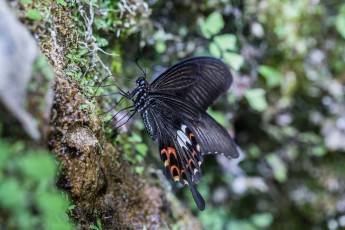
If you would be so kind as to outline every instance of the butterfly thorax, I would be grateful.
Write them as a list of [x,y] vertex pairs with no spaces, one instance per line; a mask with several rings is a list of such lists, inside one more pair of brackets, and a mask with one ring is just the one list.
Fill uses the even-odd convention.
[[148,97],[148,87],[149,85],[147,81],[142,77],[141,77],[136,81],[137,83],[137,88],[136,88],[131,92],[130,97],[133,102],[136,109],[139,113],[141,113],[147,108],[148,104],[147,95]]

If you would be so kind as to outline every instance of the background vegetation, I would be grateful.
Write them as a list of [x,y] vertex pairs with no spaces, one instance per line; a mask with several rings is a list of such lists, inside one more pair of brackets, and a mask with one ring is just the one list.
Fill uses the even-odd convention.
[[[10,142],[0,141],[0,215],[7,229],[38,226],[49,229],[59,229],[48,214],[60,217],[62,229],[74,222],[81,228],[86,226],[95,229],[107,229],[124,227],[190,229],[199,229],[201,225],[188,214],[179,215],[184,208],[190,209],[206,229],[226,229],[249,230],[272,229],[345,229],[345,67],[345,6],[342,0],[323,1],[311,0],[287,1],[283,0],[213,1],[167,1],[155,0],[147,1],[55,1],[53,11],[46,10],[51,3],[22,0],[12,8],[17,10],[17,16],[32,32],[40,37],[40,49],[52,64],[55,71],[60,70],[65,78],[57,77],[54,102],[52,125],[61,129],[74,126],[62,122],[59,117],[68,117],[79,113],[83,124],[88,123],[91,130],[96,133],[99,124],[92,120],[94,116],[105,122],[114,115],[113,111],[102,116],[99,107],[107,112],[119,99],[118,95],[98,98],[87,98],[95,94],[104,95],[118,91],[116,87],[101,88],[96,91],[87,85],[98,85],[109,73],[134,79],[143,74],[133,60],[140,57],[139,65],[146,69],[149,82],[165,69],[184,58],[201,55],[207,55],[220,58],[229,65],[234,76],[234,82],[229,92],[210,108],[209,113],[230,132],[241,150],[241,157],[237,160],[230,160],[220,156],[207,156],[202,166],[203,176],[198,188],[206,202],[206,211],[199,212],[188,190],[165,180],[161,173],[162,163],[159,158],[157,144],[150,141],[138,116],[115,132],[109,132],[110,123],[103,129],[111,134],[106,138],[118,149],[114,158],[109,158],[119,169],[128,168],[128,173],[136,179],[117,179],[118,183],[113,189],[126,183],[153,184],[169,194],[167,199],[152,201],[163,205],[156,217],[162,218],[161,213],[166,213],[166,222],[149,225],[156,221],[150,211],[150,219],[114,219],[127,223],[122,225],[111,223],[105,217],[110,215],[109,207],[98,201],[90,204],[91,210],[82,218],[87,197],[79,196],[71,188],[72,200],[63,192],[61,196],[48,182],[54,177],[53,160],[48,153],[37,153],[22,147],[23,143],[15,135]],[[51,15],[63,18],[66,25],[59,25],[68,32],[59,32],[65,48],[61,56],[51,54],[40,31],[55,26],[56,21],[51,20]],[[61,151],[71,151],[71,143],[60,142],[63,136],[54,131],[49,141],[50,149],[61,162]],[[77,173],[65,165],[60,165],[58,187],[69,190],[65,179],[69,179],[66,172]],[[115,82],[124,89],[131,90],[136,86],[130,82],[115,77],[108,82]],[[138,199],[128,205],[117,200],[127,211],[140,209],[143,200]],[[60,107],[68,98],[74,98],[75,105],[69,113],[61,113],[69,107]],[[100,188],[94,188],[90,201],[101,197]],[[37,162],[45,162],[47,166],[34,173]],[[127,201],[129,192],[124,187],[120,196]],[[131,104],[122,100],[114,111]],[[93,160],[97,162],[103,155],[92,148],[91,153],[98,152]],[[54,143],[67,147],[58,149]],[[66,80],[74,83],[66,87]],[[98,142],[103,143],[105,138],[100,137]],[[141,31],[140,40],[136,34]],[[42,199],[50,200],[48,205]],[[76,87],[67,92],[68,87]],[[68,209],[67,216],[62,211]]]
[[[238,161],[230,161],[222,157],[207,157],[203,166],[203,179],[198,187],[207,201],[206,212],[196,212],[206,229],[345,229],[344,165],[345,109],[344,93],[345,73],[344,63],[345,57],[345,23],[344,4],[340,1],[282,1],[272,0],[254,1],[206,1],[199,3],[177,1],[173,2],[157,1],[152,6],[153,38],[148,38],[145,55],[150,61],[150,70],[154,70],[157,63],[168,66],[180,59],[190,56],[209,55],[221,58],[232,67],[235,80],[227,96],[218,101],[209,112],[234,135],[236,142],[242,150],[242,158]],[[187,191],[177,190],[177,195],[191,198]]]

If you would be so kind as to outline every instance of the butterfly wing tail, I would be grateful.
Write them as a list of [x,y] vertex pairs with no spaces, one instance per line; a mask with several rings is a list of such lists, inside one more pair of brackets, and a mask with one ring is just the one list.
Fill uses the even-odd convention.
[[197,205],[200,211],[204,211],[205,207],[205,202],[203,198],[199,192],[198,192],[193,183],[189,183],[189,185],[188,185],[192,193],[193,198]]

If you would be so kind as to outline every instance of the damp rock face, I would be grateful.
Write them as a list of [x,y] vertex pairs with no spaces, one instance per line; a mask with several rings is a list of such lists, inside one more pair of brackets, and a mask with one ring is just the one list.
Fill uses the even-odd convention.
[[140,228],[144,226],[151,226],[151,229],[157,229],[162,226],[169,226],[171,217],[169,216],[170,204],[164,191],[160,188],[153,185],[149,178],[140,177],[127,161],[123,159],[120,152],[109,143],[105,141],[102,147],[98,136],[100,126],[97,117],[90,117],[86,110],[77,109],[87,100],[79,94],[78,88],[64,79],[58,77],[56,81],[61,83],[56,86],[61,88],[56,92],[53,110],[54,117],[50,144],[53,151],[61,163],[62,167],[62,172],[57,184],[61,188],[69,191],[76,206],[73,211],[73,216],[77,221],[80,228],[84,228],[98,218],[102,220],[102,226],[125,228]]

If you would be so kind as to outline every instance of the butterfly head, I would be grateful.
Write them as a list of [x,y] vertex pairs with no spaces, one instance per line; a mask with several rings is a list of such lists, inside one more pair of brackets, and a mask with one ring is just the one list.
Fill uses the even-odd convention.
[[144,77],[139,77],[136,82],[138,87],[142,87],[148,84]]
[[137,87],[131,92],[130,97],[134,104],[139,113],[140,112],[146,108],[147,104],[147,99],[146,101],[148,88],[148,83],[145,79],[144,77],[139,77],[136,82],[137,83]]

